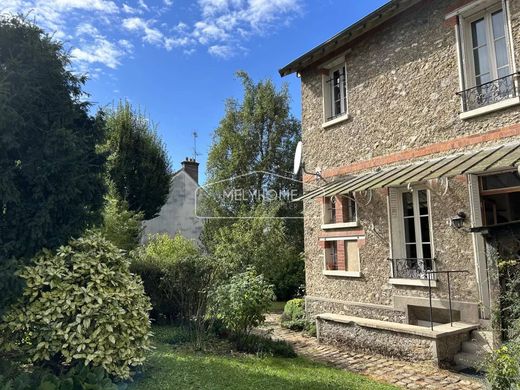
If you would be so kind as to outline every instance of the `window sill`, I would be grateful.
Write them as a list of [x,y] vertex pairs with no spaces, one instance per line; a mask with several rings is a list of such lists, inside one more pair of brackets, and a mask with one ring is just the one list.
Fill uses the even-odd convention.
[[472,118],[478,116],[494,112],[520,104],[520,97],[515,97],[503,101],[486,106],[468,111],[459,114],[460,119],[464,120]]
[[324,129],[332,126],[345,121],[349,119],[350,117],[348,113],[346,113],[341,116],[328,121],[322,124],[322,128]]
[[[394,285],[403,285],[412,286],[427,287],[430,285],[429,284],[428,280],[420,279],[408,279],[390,278],[388,283]],[[431,287],[437,287],[437,285],[436,280],[431,280]]]
[[358,222],[347,222],[345,223],[336,223],[322,224],[321,227],[322,230],[337,229],[347,228],[351,228],[358,227],[359,226]]
[[328,276],[345,277],[356,278],[360,278],[361,276],[361,272],[347,271],[339,271],[327,270],[323,270],[323,275]]

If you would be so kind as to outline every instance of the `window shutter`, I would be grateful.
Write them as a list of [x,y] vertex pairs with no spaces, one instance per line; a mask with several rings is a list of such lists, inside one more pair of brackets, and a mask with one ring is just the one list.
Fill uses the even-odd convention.
[[403,228],[402,214],[400,205],[401,193],[395,188],[389,188],[388,194],[389,210],[389,216],[391,255],[392,258],[405,258],[404,253]]
[[330,117],[331,113],[330,114],[331,98],[331,91],[329,87],[329,83],[327,81],[329,77],[329,75],[322,74],[322,91],[323,113],[323,122],[326,122],[328,117]]
[[472,227],[481,227],[483,224],[480,198],[479,179],[478,175],[468,175],[469,201],[470,201],[471,223]]

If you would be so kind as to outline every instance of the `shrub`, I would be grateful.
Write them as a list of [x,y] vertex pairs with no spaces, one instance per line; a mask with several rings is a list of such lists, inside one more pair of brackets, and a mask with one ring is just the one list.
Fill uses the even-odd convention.
[[150,296],[154,310],[153,315],[157,318],[164,316],[170,319],[188,323],[194,319],[203,317],[206,313],[207,298],[209,290],[217,277],[217,264],[214,260],[200,254],[199,250],[193,242],[179,235],[172,238],[164,235],[154,237],[149,243],[136,257],[131,266],[132,271],[138,273],[143,279],[146,292]]
[[263,356],[275,356],[293,358],[297,356],[292,345],[285,341],[281,340],[273,340],[273,338],[252,334],[239,343],[238,351],[251,353]]
[[55,254],[47,251],[34,260],[34,265],[26,268],[20,273],[26,284],[22,299],[4,317],[4,339],[0,341],[8,348],[19,347],[33,363],[45,363],[59,370],[66,366],[81,364],[103,367],[108,373],[120,378],[129,378],[130,367],[142,364],[145,352],[149,349],[150,322],[148,318],[150,303],[144,292],[141,280],[129,272],[129,262],[125,254],[99,235],[92,235],[86,238],[71,241],[69,245],[59,248]]
[[37,369],[32,372],[23,372],[11,377],[4,377],[0,375],[0,390],[31,390],[35,389],[48,390],[64,390],[81,389],[104,390],[117,390],[118,388],[111,380],[105,371],[101,367],[91,368],[87,366],[80,365],[72,368],[65,373],[58,376],[44,369]]
[[281,323],[282,327],[288,328],[292,330],[297,330],[301,331],[305,328],[307,323],[305,314],[304,303],[304,299],[294,299],[287,302],[285,306],[284,311],[281,318]]
[[502,346],[493,352],[487,361],[485,367],[486,377],[493,390],[504,390],[519,389],[518,383],[518,379],[520,376],[520,344],[512,342]]
[[252,329],[265,321],[265,314],[269,309],[274,297],[272,286],[267,283],[262,275],[258,275],[251,267],[247,271],[236,275],[230,278],[228,282],[218,287],[213,295],[213,313],[234,335],[239,346],[246,340]]

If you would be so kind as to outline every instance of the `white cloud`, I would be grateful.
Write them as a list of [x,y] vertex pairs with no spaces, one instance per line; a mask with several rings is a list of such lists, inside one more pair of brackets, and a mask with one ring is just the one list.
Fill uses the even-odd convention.
[[173,4],[173,0],[163,0],[164,5],[168,7],[172,6]]
[[142,38],[145,42],[158,45],[164,45],[164,36],[162,32],[155,28],[150,25],[154,22],[152,21],[147,21],[142,19],[138,17],[131,17],[123,20],[123,27],[130,31],[137,31],[143,34]]
[[213,45],[208,48],[208,52],[212,55],[218,57],[227,59],[231,57],[235,54],[233,49],[229,46],[223,45]]
[[138,3],[140,7],[147,11],[149,11],[149,7],[148,6],[145,2],[144,0],[138,0]]
[[99,30],[91,24],[89,23],[82,23],[76,27],[76,35],[79,36],[85,35],[92,36],[99,36]]
[[130,6],[126,3],[123,3],[122,8],[123,12],[129,14],[141,14],[142,12],[142,10],[138,9],[135,8]]
[[44,3],[49,7],[55,10],[60,11],[68,11],[76,9],[86,10],[91,11],[97,11],[107,13],[114,13],[118,12],[118,8],[116,4],[112,1],[104,0],[51,0],[41,1],[41,0],[36,2],[41,5]]
[[75,48],[71,50],[71,56],[80,63],[85,63],[92,64],[99,63],[113,69],[117,68],[120,64],[120,59],[125,53],[123,50],[104,38],[98,38],[92,43],[87,45],[82,48]]

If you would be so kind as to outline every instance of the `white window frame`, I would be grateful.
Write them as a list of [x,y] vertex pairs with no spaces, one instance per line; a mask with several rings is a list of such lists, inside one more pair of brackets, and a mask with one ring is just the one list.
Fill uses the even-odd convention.
[[[506,39],[506,43],[509,61],[510,74],[515,74],[517,70],[512,33],[509,2],[510,0],[476,0],[446,15],[446,20],[454,17],[458,17],[458,23],[455,27],[455,33],[457,44],[457,57],[459,68],[459,90],[464,91],[470,88],[476,87],[475,69],[472,46],[471,23],[476,20],[487,14],[489,15],[501,9],[504,13],[504,28]],[[474,109],[466,109],[464,106],[463,98],[461,95],[461,109],[459,117],[464,120],[510,107],[520,104],[520,97],[518,96],[507,99]],[[493,69],[490,71],[497,73],[494,43],[492,37],[492,30],[488,32],[488,45],[493,46],[493,54],[490,65]],[[518,79],[514,79],[515,85],[518,91]],[[495,75],[490,78],[495,81]]]
[[[361,260],[359,252],[359,247],[358,250],[357,256],[358,262],[358,267],[359,271],[337,270],[327,270],[327,261],[329,256],[330,248],[323,248],[323,257],[322,274],[326,276],[346,277],[353,278],[358,278],[362,277],[361,270]],[[345,241],[345,266],[348,267],[348,251],[346,242],[356,242],[356,246],[359,240],[365,239],[365,236],[348,236],[344,237],[337,237],[323,238],[319,240],[327,242],[332,242]]]
[[[326,197],[323,202],[322,213],[322,222],[321,229],[325,230],[329,229],[348,228],[359,227],[358,216],[358,206],[356,201],[352,194],[345,196],[347,205],[346,209],[343,210],[343,215],[345,220],[345,216],[350,214],[350,207],[353,201],[354,207],[354,217],[350,219],[345,222],[340,222],[332,221],[331,217],[330,208],[329,206],[332,198],[337,198],[334,196]],[[336,199],[337,204],[338,199]],[[336,208],[337,211],[337,205]]]
[[[323,97],[322,101],[323,107],[323,123],[322,127],[325,128],[347,120],[349,118],[348,99],[348,68],[344,57],[340,57],[327,64],[325,64],[322,70],[322,93]],[[341,74],[344,68],[344,86],[340,89],[342,112],[338,113],[333,113],[333,94],[334,92],[331,80],[334,73],[339,70]]]
[[[411,187],[414,205],[414,225],[416,236],[417,256],[418,260],[422,258],[422,246],[425,242],[430,244],[431,258],[435,258],[434,236],[433,229],[433,219],[431,203],[431,191],[424,185],[420,185]],[[390,233],[390,257],[394,259],[402,259],[406,258],[405,228],[404,223],[403,194],[411,191],[406,187],[390,188],[388,199],[388,210]],[[417,191],[425,190],[427,195],[428,215],[429,223],[430,241],[418,241],[422,234],[420,230],[420,215],[416,215],[415,209],[419,210]],[[391,274],[389,283],[418,286],[428,286],[428,280],[420,279],[399,279],[393,278],[393,263],[391,263]],[[431,287],[436,287],[435,278],[431,280]],[[432,270],[435,271],[436,267],[435,261],[432,261]]]
[[464,53],[466,66],[464,70],[465,78],[465,85],[469,88],[478,86],[476,83],[475,66],[472,43],[472,31],[471,27],[472,23],[480,19],[484,19],[487,31],[487,40],[486,44],[490,62],[490,81],[498,79],[498,70],[496,60],[496,52],[495,41],[493,37],[492,14],[502,9],[504,20],[504,27],[506,47],[508,58],[509,74],[511,74],[511,49],[507,31],[508,29],[507,14],[503,8],[501,2],[491,7],[486,8],[474,14],[467,18],[463,18],[462,28],[464,36],[464,45],[463,49]]

